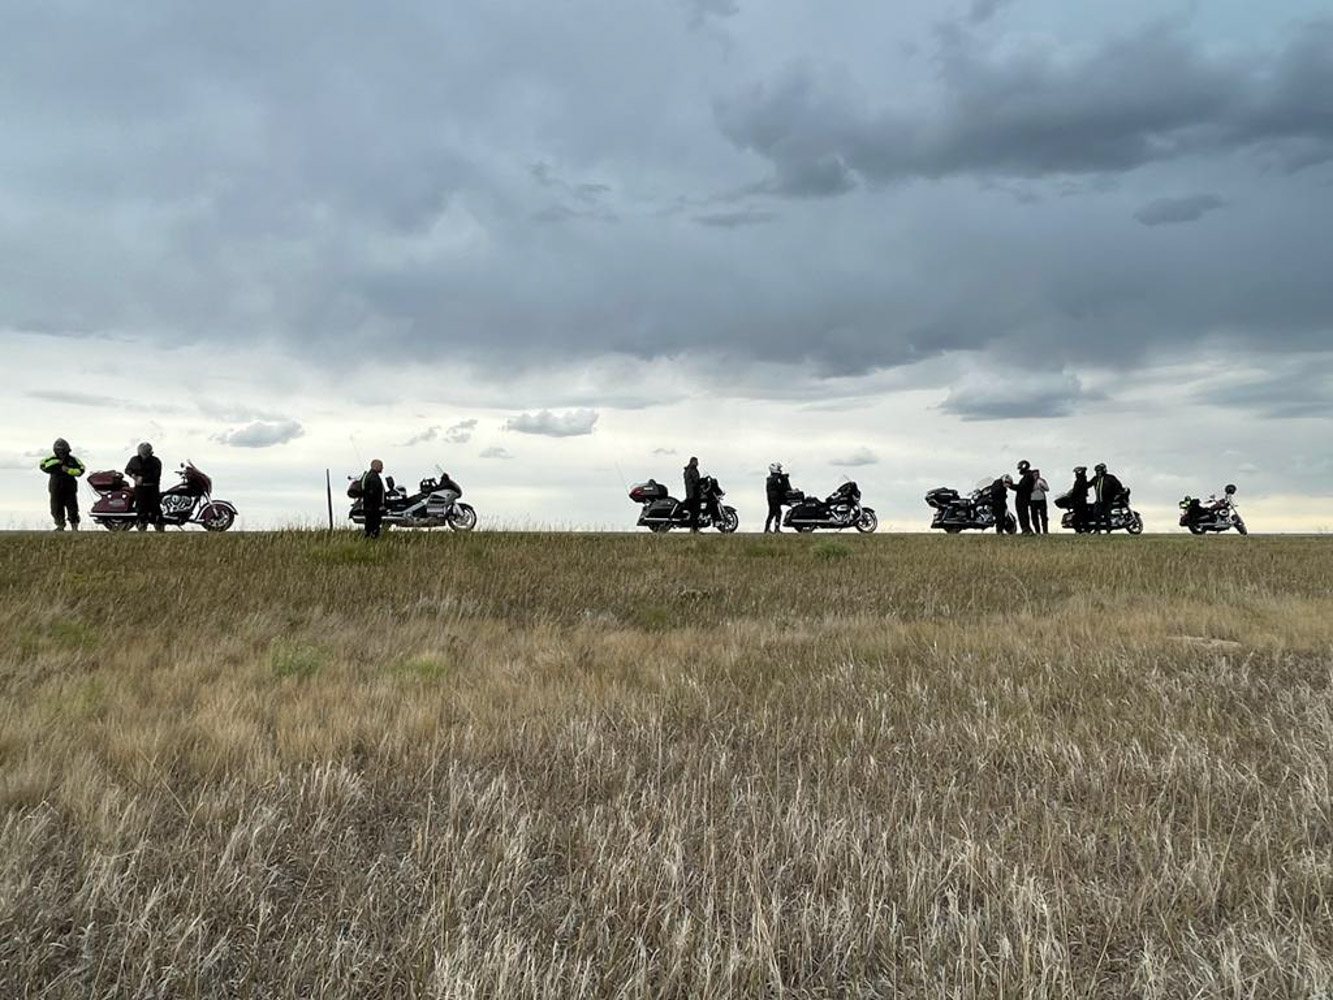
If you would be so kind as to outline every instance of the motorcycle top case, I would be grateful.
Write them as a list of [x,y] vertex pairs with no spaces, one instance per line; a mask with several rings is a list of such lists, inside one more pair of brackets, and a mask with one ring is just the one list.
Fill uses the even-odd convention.
[[97,491],[126,489],[127,483],[122,472],[111,470],[93,472],[89,475],[87,481],[92,488]]
[[360,499],[363,494],[363,485],[361,479],[354,479],[349,482],[346,493],[350,499]]
[[665,499],[669,493],[665,485],[651,480],[646,483],[637,484],[630,489],[629,496],[632,500],[640,503]]

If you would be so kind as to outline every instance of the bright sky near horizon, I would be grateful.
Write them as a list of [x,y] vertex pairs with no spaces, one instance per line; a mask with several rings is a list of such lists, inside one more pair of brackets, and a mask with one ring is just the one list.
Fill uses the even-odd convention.
[[623,486],[653,476],[677,488],[685,459],[696,453],[741,509],[743,530],[760,527],[765,466],[781,459],[799,487],[822,494],[850,475],[893,530],[925,528],[927,488],[970,485],[1030,458],[1059,490],[1073,465],[1106,461],[1131,487],[1152,531],[1174,527],[1177,499],[1234,481],[1253,530],[1333,530],[1333,114],[1333,20],[1322,3],[1071,3],[1048,0],[843,0],[563,0],[551,3],[237,3],[206,8],[157,0],[135,4],[12,3],[0,49],[0,325],[7,417],[0,429],[0,528],[45,524],[41,454],[61,434],[92,467],[122,467],[137,440],[151,439],[168,466],[193,458],[254,527],[321,521],[325,467],[341,482],[376,455],[408,484],[443,465],[492,524],[631,527],[636,513]]

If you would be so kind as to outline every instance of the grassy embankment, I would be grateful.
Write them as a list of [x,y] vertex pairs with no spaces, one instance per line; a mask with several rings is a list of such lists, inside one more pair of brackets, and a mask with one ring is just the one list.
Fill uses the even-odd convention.
[[1333,543],[1307,539],[721,538],[505,535],[389,537],[380,544],[298,535],[0,538],[0,995],[7,997],[883,997],[1312,997],[1333,986],[1333,694]]

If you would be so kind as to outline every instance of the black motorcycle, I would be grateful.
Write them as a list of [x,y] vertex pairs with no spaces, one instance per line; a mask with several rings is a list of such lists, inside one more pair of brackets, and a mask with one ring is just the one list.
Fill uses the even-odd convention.
[[[1061,526],[1080,534],[1101,531],[1094,505],[1085,505],[1081,511],[1073,505],[1071,492],[1066,492],[1053,500],[1056,507],[1065,511],[1061,519]],[[1125,489],[1113,500],[1109,513],[1109,525],[1111,532],[1123,530],[1132,535],[1140,535],[1145,528],[1141,515],[1130,507],[1131,490]]]
[[[460,532],[472,531],[478,521],[474,507],[459,501],[461,490],[442,486],[435,478],[426,478],[420,481],[417,492],[410,494],[390,477],[386,478],[385,509],[382,525],[386,527],[421,528],[447,527]],[[360,495],[360,480],[352,480],[347,494],[355,500],[348,515],[354,524],[365,525],[363,500]]]
[[787,494],[786,503],[789,507],[782,524],[801,533],[822,529],[842,530],[853,527],[861,533],[873,533],[878,525],[877,515],[874,509],[860,505],[861,493],[856,482],[846,482],[840,486],[824,500],[806,496],[802,491],[792,490]]
[[[648,527],[653,533],[664,533],[674,528],[690,528],[690,511],[685,503],[668,495],[667,487],[651,479],[645,483],[637,484],[629,490],[629,498],[642,506],[636,525],[642,527]],[[725,494],[713,476],[703,476],[700,481],[700,506],[698,522],[699,529],[714,527],[721,533],[734,533],[740,525],[736,508],[722,504],[721,499]]]
[[[925,495],[925,501],[935,512],[930,527],[934,529],[941,529],[950,534],[956,534],[964,530],[994,531],[996,524],[995,513],[991,503],[992,485],[985,484],[964,497],[954,488],[942,487],[933,489]],[[1003,533],[1014,534],[1018,527],[1014,515],[1006,510],[1003,525]]]
[[1178,504],[1182,510],[1180,525],[1197,535],[1213,532],[1220,533],[1234,528],[1240,535],[1248,535],[1248,529],[1234,502],[1235,486],[1228,484],[1222,497],[1210,496],[1206,502],[1188,495]]

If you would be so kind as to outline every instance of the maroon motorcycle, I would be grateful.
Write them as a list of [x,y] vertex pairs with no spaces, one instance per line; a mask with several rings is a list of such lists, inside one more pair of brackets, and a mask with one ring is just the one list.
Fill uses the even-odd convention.
[[[208,531],[216,532],[227,531],[233,524],[239,512],[231,502],[212,498],[212,479],[187,461],[179,468],[180,483],[160,495],[162,524],[184,528],[188,524],[198,524]],[[112,531],[123,531],[132,528],[137,522],[133,485],[119,471],[101,471],[88,475],[88,484],[99,496],[91,508],[90,517],[98,524]]]

